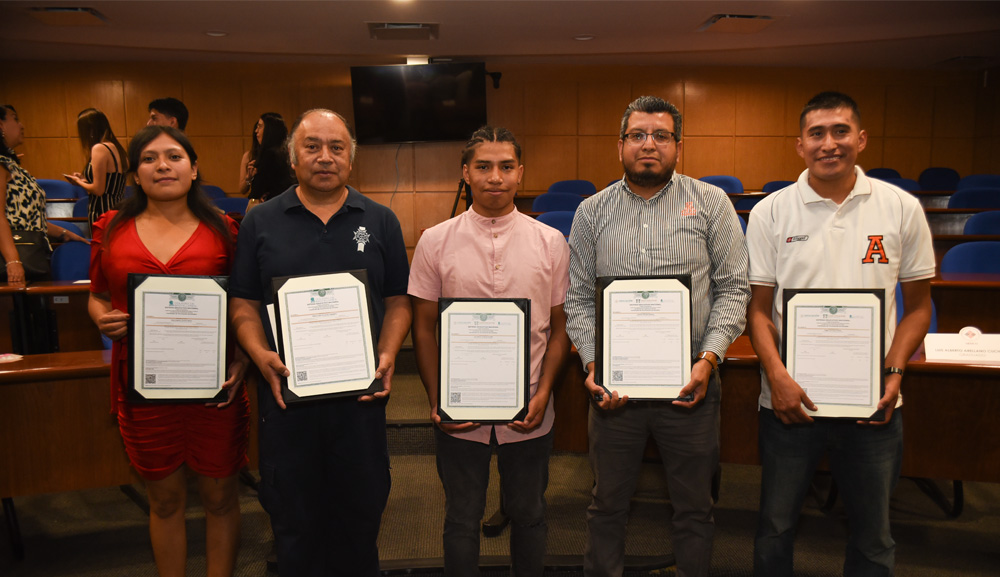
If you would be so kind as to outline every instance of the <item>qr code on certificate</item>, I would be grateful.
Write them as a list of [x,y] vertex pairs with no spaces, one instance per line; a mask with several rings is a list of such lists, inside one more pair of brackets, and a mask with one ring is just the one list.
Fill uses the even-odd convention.
[[308,379],[308,372],[306,371],[297,371],[296,374],[296,379],[300,381],[304,381]]
[[615,382],[619,382],[623,381],[623,371],[621,370],[616,370],[612,371],[612,381]]
[[155,385],[156,383],[156,375],[154,374],[146,374],[144,378],[145,382],[145,384],[150,385]]
[[453,404],[457,404],[461,403],[461,393],[459,392],[454,392],[450,393],[450,402]]

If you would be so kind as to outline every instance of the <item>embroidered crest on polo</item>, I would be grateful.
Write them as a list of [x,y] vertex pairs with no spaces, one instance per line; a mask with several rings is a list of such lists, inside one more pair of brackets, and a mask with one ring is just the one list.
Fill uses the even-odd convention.
[[353,239],[357,244],[357,252],[364,252],[365,246],[370,240],[370,234],[364,226],[359,226],[357,230],[353,233]]

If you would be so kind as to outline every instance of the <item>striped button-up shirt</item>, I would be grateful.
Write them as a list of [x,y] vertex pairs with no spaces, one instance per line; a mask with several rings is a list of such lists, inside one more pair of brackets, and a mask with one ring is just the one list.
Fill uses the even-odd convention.
[[585,367],[595,359],[595,279],[602,276],[669,275],[690,274],[692,281],[692,352],[711,351],[721,360],[733,340],[742,333],[746,320],[746,308],[750,297],[747,247],[733,205],[722,190],[713,185],[675,173],[667,185],[648,200],[633,193],[623,179],[584,201],[577,210],[570,234],[570,285],[565,306],[568,319],[567,329]]

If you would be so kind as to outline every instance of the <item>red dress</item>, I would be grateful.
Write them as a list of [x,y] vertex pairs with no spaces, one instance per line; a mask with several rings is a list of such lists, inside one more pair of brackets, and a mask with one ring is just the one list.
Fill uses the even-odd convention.
[[[162,480],[185,463],[198,474],[215,478],[223,478],[235,474],[246,464],[249,429],[249,400],[244,386],[230,405],[223,409],[192,403],[145,405],[129,403],[123,395],[128,373],[127,340],[123,338],[113,343],[111,376],[112,412],[117,408],[120,429],[130,461],[142,477],[148,480]],[[150,253],[140,239],[133,218],[117,224],[109,244],[105,243],[107,228],[117,211],[109,211],[93,225],[90,272],[92,293],[109,293],[113,308],[128,313],[127,274],[134,273],[188,275],[229,275],[234,248],[233,243],[223,240],[207,224],[201,223],[185,244],[164,265]],[[238,224],[224,216],[233,240],[237,235]]]

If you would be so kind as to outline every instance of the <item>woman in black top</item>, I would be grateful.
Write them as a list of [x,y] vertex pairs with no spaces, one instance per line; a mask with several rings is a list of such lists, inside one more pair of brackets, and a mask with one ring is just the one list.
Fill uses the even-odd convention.
[[241,171],[243,182],[240,192],[247,193],[250,200],[250,207],[265,201],[283,192],[296,182],[288,160],[288,155],[284,145],[287,137],[287,128],[281,116],[276,113],[265,113],[260,118],[254,128],[254,138],[251,151],[244,156],[244,165]]
[[77,121],[78,135],[87,157],[87,164],[83,173],[64,175],[67,180],[84,188],[89,195],[88,212],[88,220],[91,225],[106,212],[116,207],[123,199],[126,182],[125,177],[128,167],[124,149],[116,137],[104,113],[94,108],[88,108],[79,113]]

